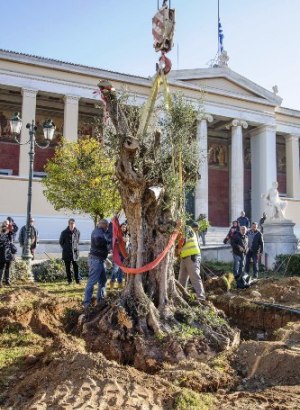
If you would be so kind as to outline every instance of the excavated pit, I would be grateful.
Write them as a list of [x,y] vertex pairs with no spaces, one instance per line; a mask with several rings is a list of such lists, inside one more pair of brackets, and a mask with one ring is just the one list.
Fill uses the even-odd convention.
[[273,279],[275,278],[263,279],[248,289],[231,291],[228,292],[224,291],[224,283],[220,277],[209,281],[214,282],[214,286],[210,283],[210,289],[209,298],[217,308],[223,310],[232,326],[236,326],[241,330],[241,339],[268,340],[273,340],[275,332],[279,329],[285,327],[288,323],[300,321],[300,278],[292,277],[294,278]]

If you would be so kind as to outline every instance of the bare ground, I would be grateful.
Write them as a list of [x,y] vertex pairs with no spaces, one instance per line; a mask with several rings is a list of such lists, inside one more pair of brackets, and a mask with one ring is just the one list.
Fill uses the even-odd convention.
[[[79,300],[53,296],[35,286],[15,288],[0,297],[0,326],[2,351],[22,348],[19,359],[3,362],[0,371],[0,408],[5,409],[152,409],[245,409],[249,410],[272,409],[300,409],[300,323],[293,317],[286,318],[282,312],[252,304],[252,301],[270,301],[295,307],[299,306],[300,278],[287,278],[281,280],[269,279],[260,281],[256,286],[245,291],[211,293],[215,305],[225,311],[234,323],[239,325],[244,333],[249,326],[252,338],[243,341],[235,353],[223,353],[205,363],[193,360],[173,364],[168,362],[156,374],[151,375],[106,359],[101,353],[88,352],[83,339],[66,332],[73,329],[81,310]],[[15,336],[14,346],[8,341]],[[25,334],[30,337],[21,339]]]

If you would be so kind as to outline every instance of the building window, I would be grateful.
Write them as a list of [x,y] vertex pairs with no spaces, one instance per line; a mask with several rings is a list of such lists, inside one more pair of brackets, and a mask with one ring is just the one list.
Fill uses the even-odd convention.
[[34,171],[33,173],[33,177],[36,178],[44,178],[48,175],[47,174],[46,172],[40,172]]
[[11,169],[0,169],[0,175],[11,175],[13,174],[13,170]]

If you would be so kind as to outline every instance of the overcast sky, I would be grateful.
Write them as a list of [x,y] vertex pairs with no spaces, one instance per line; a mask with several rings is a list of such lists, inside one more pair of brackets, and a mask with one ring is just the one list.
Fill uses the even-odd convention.
[[[0,48],[25,53],[122,72],[146,76],[153,75],[157,56],[152,46],[151,19],[157,9],[157,0],[15,0],[11,2],[0,0]],[[300,62],[299,51],[300,29],[300,0],[220,0],[220,14],[224,35],[224,47],[230,56],[229,67],[233,70],[271,91],[274,84],[279,87],[279,94],[283,99],[283,106],[300,110]],[[205,68],[217,52],[217,0],[171,0],[171,6],[176,8],[176,29],[173,50],[170,54],[174,68]]]

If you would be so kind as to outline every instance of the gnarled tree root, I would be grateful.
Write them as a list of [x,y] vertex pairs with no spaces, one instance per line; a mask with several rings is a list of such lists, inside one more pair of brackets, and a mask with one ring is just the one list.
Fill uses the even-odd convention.
[[[164,318],[151,300],[143,295],[143,300],[137,300],[133,303],[132,298],[123,297],[117,304],[113,302],[94,312],[91,318],[86,318],[82,328],[82,336],[86,341],[87,348],[92,351],[101,351],[108,359],[118,361],[119,363],[132,365],[138,369],[151,373],[158,371],[162,366],[164,362],[174,363],[184,360],[197,360],[206,362],[221,351],[230,349],[239,343],[239,333],[231,328],[223,319],[222,324],[217,328],[205,319],[210,314],[217,314],[208,307],[200,307],[196,309],[206,309],[207,313],[199,318],[195,316],[192,322],[187,324],[179,320],[180,316],[175,315]],[[143,312],[136,311],[136,307],[142,307]],[[195,308],[189,307],[192,316]],[[173,304],[172,309],[175,314],[175,308]],[[177,309],[182,309],[181,303]]]

